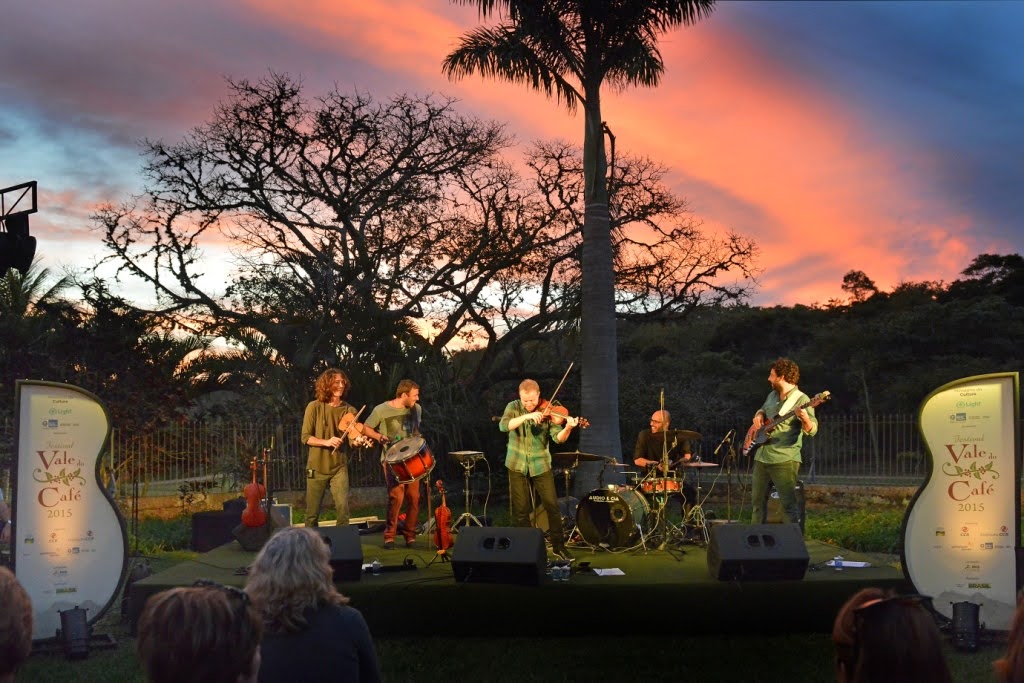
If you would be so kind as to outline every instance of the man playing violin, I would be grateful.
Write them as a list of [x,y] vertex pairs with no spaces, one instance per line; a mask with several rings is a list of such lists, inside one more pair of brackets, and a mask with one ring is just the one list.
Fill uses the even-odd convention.
[[549,445],[552,440],[559,444],[567,440],[573,428],[579,424],[578,419],[567,415],[552,416],[549,411],[541,410],[539,386],[533,379],[526,379],[519,386],[519,399],[508,403],[499,424],[499,430],[508,433],[508,444],[505,464],[508,471],[512,522],[513,526],[530,527],[530,491],[532,486],[547,514],[552,552],[565,560],[571,557],[565,547],[560,511],[558,506]]
[[[403,379],[397,385],[395,398],[375,406],[366,422],[367,426],[382,431],[386,442],[395,442],[410,436],[419,436],[422,410],[419,404],[419,386],[411,380]],[[381,460],[388,489],[388,502],[384,540],[384,549],[393,549],[397,531],[397,526],[403,502],[408,503],[403,534],[407,547],[414,547],[419,513],[420,495],[420,480],[401,484],[386,463],[386,451],[382,449]]]
[[302,443],[308,446],[305,527],[318,527],[323,496],[329,486],[337,511],[337,526],[343,526],[349,523],[350,515],[348,503],[349,479],[347,467],[349,454],[348,436],[359,429],[365,437],[380,440],[382,435],[352,421],[357,411],[341,399],[349,385],[348,376],[339,369],[331,368],[321,374],[315,384],[316,399],[308,404],[305,410],[301,434]]

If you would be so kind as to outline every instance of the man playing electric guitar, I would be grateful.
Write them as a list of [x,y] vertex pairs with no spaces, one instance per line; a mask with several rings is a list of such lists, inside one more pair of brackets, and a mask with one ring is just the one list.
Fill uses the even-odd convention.
[[817,433],[818,425],[813,406],[801,407],[809,403],[808,397],[796,387],[800,374],[797,364],[785,357],[772,362],[768,379],[772,389],[761,408],[754,415],[745,445],[745,452],[749,452],[754,436],[770,418],[792,411],[794,417],[782,421],[772,430],[765,443],[757,449],[753,466],[752,487],[752,524],[764,524],[764,510],[767,502],[769,481],[773,483],[778,492],[786,523],[799,523],[799,509],[796,492],[797,476],[801,461],[801,449],[804,436],[813,436]]

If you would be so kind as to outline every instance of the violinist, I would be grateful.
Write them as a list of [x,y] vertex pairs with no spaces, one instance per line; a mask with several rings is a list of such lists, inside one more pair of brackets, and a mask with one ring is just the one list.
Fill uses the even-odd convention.
[[[366,421],[367,426],[382,431],[386,442],[396,442],[411,436],[419,436],[422,410],[419,404],[419,387],[413,380],[403,379],[398,384],[394,398],[376,406]],[[420,502],[420,480],[400,483],[385,461],[386,451],[382,448],[381,461],[388,489],[388,501],[384,539],[384,549],[392,549],[396,538],[398,521],[403,503],[407,503],[406,517],[403,532],[406,547],[414,547]]]
[[526,379],[519,385],[519,399],[508,403],[499,424],[499,429],[508,434],[508,444],[505,464],[508,471],[512,522],[514,526],[530,527],[531,485],[547,514],[552,552],[563,559],[572,559],[565,547],[560,511],[558,506],[549,445],[552,440],[559,444],[564,443],[578,423],[578,419],[567,415],[552,418],[549,403],[547,410],[541,408],[539,385],[533,379]]
[[306,508],[305,527],[318,527],[323,496],[329,486],[337,512],[337,526],[344,526],[349,523],[350,515],[348,503],[349,477],[347,468],[349,453],[349,438],[361,428],[363,437],[381,440],[381,434],[351,421],[358,411],[341,399],[350,384],[347,375],[339,369],[331,368],[321,374],[315,384],[316,399],[308,404],[305,410],[301,434],[302,443],[309,447],[306,474]]

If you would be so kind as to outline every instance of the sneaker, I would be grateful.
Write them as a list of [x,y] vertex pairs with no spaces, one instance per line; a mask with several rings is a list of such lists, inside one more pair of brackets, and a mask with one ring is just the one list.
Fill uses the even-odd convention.
[[393,550],[395,546],[394,542],[393,540],[389,540],[384,542],[383,547],[384,549],[389,550]]
[[417,545],[415,539],[406,539],[405,544],[406,548],[413,548]]

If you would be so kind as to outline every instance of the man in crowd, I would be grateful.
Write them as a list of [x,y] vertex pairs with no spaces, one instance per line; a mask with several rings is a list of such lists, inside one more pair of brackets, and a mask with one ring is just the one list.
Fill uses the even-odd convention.
[[559,416],[553,419],[538,408],[540,404],[539,385],[533,379],[526,379],[519,386],[519,399],[508,403],[499,424],[499,430],[508,433],[508,444],[505,464],[508,471],[512,522],[514,526],[530,527],[530,486],[539,498],[548,518],[550,539],[553,553],[563,559],[572,558],[566,549],[560,511],[558,506],[549,445],[551,441],[560,444],[566,441],[579,420],[570,416]]
[[[411,380],[403,379],[397,386],[394,398],[376,406],[366,421],[367,426],[383,433],[386,443],[394,443],[411,436],[419,436],[422,411],[419,401],[419,386]],[[400,483],[386,461],[387,451],[382,449],[381,461],[388,489],[387,519],[384,534],[384,549],[393,549],[402,503],[408,503],[403,531],[406,547],[414,547],[420,502],[420,480]]]

